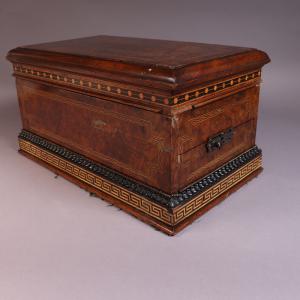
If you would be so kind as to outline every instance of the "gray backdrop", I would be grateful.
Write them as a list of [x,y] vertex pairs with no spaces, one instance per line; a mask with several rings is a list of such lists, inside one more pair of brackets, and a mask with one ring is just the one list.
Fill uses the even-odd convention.
[[[82,1],[0,0],[0,163],[1,167],[0,194],[0,300],[117,299],[278,299],[299,299],[300,244],[299,229],[300,202],[299,151],[300,147],[299,94],[300,8],[299,1],[196,1]],[[257,142],[264,152],[264,173],[244,187],[177,236],[172,238],[165,236],[104,202],[92,197],[77,187],[60,178],[54,179],[53,174],[17,154],[16,136],[21,127],[11,67],[5,59],[7,51],[16,46],[92,35],[107,34],[204,42],[255,47],[264,50],[270,55],[272,62],[264,68]]]

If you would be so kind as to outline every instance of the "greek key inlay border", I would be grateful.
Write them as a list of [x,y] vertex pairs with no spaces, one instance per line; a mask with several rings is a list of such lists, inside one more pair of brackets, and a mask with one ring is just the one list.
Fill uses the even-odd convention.
[[[217,182],[201,193],[197,195],[190,200],[170,210],[140,195],[101,176],[95,174],[92,169],[90,171],[72,162],[57,155],[60,149],[54,148],[46,150],[41,147],[34,144],[29,141],[19,138],[19,145],[21,150],[30,154],[39,159],[84,182],[122,202],[127,204],[144,213],[168,225],[173,226],[181,222],[221,195],[248,176],[256,170],[260,168],[262,164],[262,159],[261,154],[259,154],[238,168],[223,179]],[[244,161],[249,153],[257,151],[253,148],[241,156]],[[212,180],[208,175],[205,180]],[[187,188],[187,194],[189,189],[193,189],[193,186]],[[70,160],[74,158],[71,152]],[[238,162],[232,159],[233,164]]]
[[262,157],[260,156],[255,159],[251,161],[235,172],[207,190],[195,198],[184,205],[174,209],[173,213],[174,221],[174,226],[199,210],[206,205],[234,186],[262,166]]
[[173,223],[173,217],[166,209],[134,193],[114,184],[109,181],[86,170],[45,150],[38,147],[25,140],[19,139],[19,143],[20,149],[59,169],[78,179],[123,202],[167,224],[172,225]]

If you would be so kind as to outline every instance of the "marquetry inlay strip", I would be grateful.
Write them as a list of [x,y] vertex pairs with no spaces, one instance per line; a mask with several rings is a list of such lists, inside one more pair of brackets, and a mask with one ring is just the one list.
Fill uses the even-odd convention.
[[[184,196],[186,192],[187,197],[192,194],[197,185],[207,185],[209,187],[199,194],[197,194],[190,200],[172,209],[169,209],[150,200],[129,189],[94,173],[94,167],[87,159],[88,166],[85,168],[75,163],[77,159],[76,154],[52,143],[48,143],[45,139],[39,138],[40,147],[33,143],[20,137],[19,144],[21,150],[28,153],[41,160],[105,193],[118,200],[123,202],[148,215],[168,225],[175,225],[182,221],[218,197],[245,178],[253,172],[261,167],[262,161],[261,155],[256,146],[217,170],[196,183],[187,188],[182,194],[178,194],[178,197]],[[227,167],[233,168],[234,172],[230,173],[225,177],[219,181],[215,181],[215,176],[220,176]],[[67,154],[67,159],[58,155],[62,151]],[[239,168],[238,164],[241,159],[244,163]],[[83,161],[86,159],[80,156],[78,160]],[[44,149],[48,144],[50,149]],[[210,182],[217,182],[211,186]],[[136,183],[139,189],[143,188]],[[253,159],[251,155],[257,155]]]
[[262,158],[263,157],[259,156],[242,167],[235,172],[207,190],[199,195],[195,198],[184,205],[174,209],[173,213],[174,221],[174,226],[196,212],[209,203],[231,188],[244,179],[256,170],[262,167]]
[[94,187],[116,199],[125,203],[167,224],[172,225],[172,215],[164,208],[138,195],[115,184],[109,181],[104,178],[82,168],[74,164],[27,141],[19,139],[19,143],[20,149],[59,169],[87,184]]
[[16,75],[21,75],[26,77],[37,78],[44,81],[55,82],[64,85],[76,87],[81,89],[88,90],[115,96],[121,96],[138,100],[145,100],[153,102],[156,102],[170,106],[204,97],[213,94],[217,94],[226,90],[229,90],[234,87],[248,83],[250,84],[258,78],[260,78],[261,74],[260,70],[229,78],[221,81],[215,82],[200,88],[170,97],[166,97],[159,95],[132,90],[106,82],[93,78],[71,74],[61,73],[58,71],[46,71],[40,68],[23,65],[14,64],[14,71]]

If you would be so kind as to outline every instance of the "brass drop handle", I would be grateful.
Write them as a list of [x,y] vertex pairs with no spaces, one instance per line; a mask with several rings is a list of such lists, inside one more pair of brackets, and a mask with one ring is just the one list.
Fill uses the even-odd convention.
[[222,132],[215,136],[209,138],[208,143],[207,141],[206,147],[208,152],[211,152],[217,149],[221,149],[221,148],[225,143],[229,143],[232,139],[233,133],[233,128],[230,128],[223,132]]

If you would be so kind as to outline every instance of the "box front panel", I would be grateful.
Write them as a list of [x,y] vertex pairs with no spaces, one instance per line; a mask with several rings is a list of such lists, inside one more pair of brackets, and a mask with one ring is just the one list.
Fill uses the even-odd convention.
[[17,78],[17,87],[21,108],[24,128],[97,161],[139,181],[166,192],[170,192],[170,150],[171,144],[170,137],[169,120],[163,115],[133,107],[69,91],[48,85],[41,84]]

